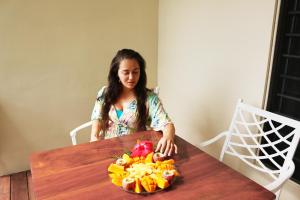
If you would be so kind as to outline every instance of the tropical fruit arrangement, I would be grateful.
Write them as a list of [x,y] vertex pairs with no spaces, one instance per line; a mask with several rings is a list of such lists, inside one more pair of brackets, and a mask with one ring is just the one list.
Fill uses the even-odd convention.
[[125,153],[113,163],[110,164],[108,168],[109,175],[113,184],[117,186],[121,187],[125,190],[137,193],[150,193],[165,189],[171,185],[174,181],[176,176],[180,176],[174,165],[175,161],[172,159],[168,159],[161,153],[153,151],[153,143],[150,141],[138,141],[131,153]]

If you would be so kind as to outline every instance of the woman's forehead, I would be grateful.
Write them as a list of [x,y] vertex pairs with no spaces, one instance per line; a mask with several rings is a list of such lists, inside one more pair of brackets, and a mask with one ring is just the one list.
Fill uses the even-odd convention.
[[133,59],[125,59],[121,61],[119,67],[120,70],[135,70],[140,68],[139,63],[138,64],[137,60]]

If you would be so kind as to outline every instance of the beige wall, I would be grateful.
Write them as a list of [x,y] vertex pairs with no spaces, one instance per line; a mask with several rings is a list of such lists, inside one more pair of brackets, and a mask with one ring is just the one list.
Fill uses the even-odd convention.
[[132,48],[137,50],[145,57],[148,67],[149,86],[156,86],[157,59],[158,0],[134,0],[97,0],[93,1],[75,0],[29,0],[25,1],[17,0],[5,0],[0,2],[0,153],[0,175],[21,171],[29,168],[28,160],[30,153],[47,149],[70,145],[69,131],[78,125],[89,120],[91,112],[98,89],[105,84],[110,61],[117,50],[123,48]]
[[[179,134],[195,144],[223,130],[227,127],[238,98],[242,98],[248,103],[258,106],[262,105],[267,68],[274,10],[274,0],[262,1],[242,1],[238,0],[224,1],[214,0],[210,1],[200,0],[176,1],[176,3],[170,0],[161,0],[159,7],[159,43],[158,66],[158,83],[161,87],[161,96],[165,99],[168,110],[173,117]],[[178,102],[182,102],[179,107]]]
[[[263,108],[265,88],[269,67],[269,54],[273,52],[270,47],[272,46],[273,21],[276,14],[276,0],[255,0],[251,1],[233,0],[208,0],[159,0],[158,70],[158,84],[161,88],[160,94],[169,113],[175,123],[177,134],[196,145],[205,140],[214,136],[228,127],[238,98],[243,98],[245,102]],[[300,186],[290,181],[285,187],[281,199],[296,199],[300,194]],[[204,150],[215,156],[220,154],[220,144]],[[226,163],[237,169],[248,173],[239,163],[226,160]]]

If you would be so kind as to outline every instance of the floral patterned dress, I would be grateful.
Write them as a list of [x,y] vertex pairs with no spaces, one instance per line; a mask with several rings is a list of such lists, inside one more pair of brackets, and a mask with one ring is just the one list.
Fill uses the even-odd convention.
[[[104,135],[105,140],[106,139],[126,135],[136,132],[137,128],[137,100],[133,100],[126,106],[128,107],[123,108],[123,114],[118,118],[116,110],[114,106],[111,106],[109,113],[109,126],[107,130]],[[148,111],[147,129],[158,131],[162,131],[166,125],[172,122],[168,115],[165,111],[162,104],[157,95],[153,92],[147,92],[147,102],[146,104]],[[101,120],[101,112],[105,94],[106,86],[104,86],[98,93],[94,108],[92,113],[91,120]],[[101,136],[104,133],[100,132]]]

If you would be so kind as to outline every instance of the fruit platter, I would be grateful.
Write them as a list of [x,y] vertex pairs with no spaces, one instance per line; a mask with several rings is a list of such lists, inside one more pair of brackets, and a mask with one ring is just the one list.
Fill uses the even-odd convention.
[[161,153],[153,151],[153,143],[150,141],[138,141],[134,147],[131,153],[125,153],[114,162],[109,165],[108,169],[108,173],[110,177],[113,184],[121,188],[126,191],[138,194],[145,194],[157,192],[163,190],[167,188],[172,184],[173,184],[176,178],[179,174],[175,167],[175,163],[174,159],[169,159]]

